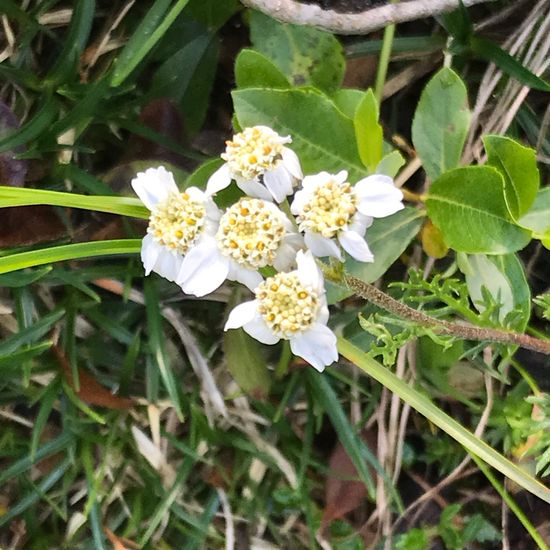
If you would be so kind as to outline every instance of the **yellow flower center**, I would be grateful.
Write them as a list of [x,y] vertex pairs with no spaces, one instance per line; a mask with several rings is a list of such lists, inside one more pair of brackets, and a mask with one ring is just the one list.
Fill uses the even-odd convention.
[[243,198],[228,209],[221,219],[217,234],[218,246],[223,254],[248,267],[256,269],[273,264],[276,255],[285,233],[285,229],[280,215],[272,209],[267,207],[265,202],[259,199]]
[[323,237],[330,238],[334,237],[343,227],[347,225],[350,219],[356,212],[356,205],[357,199],[354,190],[348,182],[340,183],[330,180],[315,189],[311,197],[297,217],[300,231],[308,230],[316,233],[320,233]]
[[277,133],[257,127],[243,129],[244,131],[235,135],[232,140],[226,142],[226,151],[221,156],[228,164],[231,172],[241,177],[246,180],[251,180],[258,177],[266,172],[275,168],[282,158],[282,154],[283,146],[281,137]]
[[203,226],[206,212],[203,202],[191,199],[187,193],[173,193],[166,200],[158,204],[151,213],[147,232],[160,244],[184,255],[194,243],[201,231]]
[[304,286],[299,280],[296,274],[281,272],[267,279],[259,285],[255,292],[257,298],[259,302],[259,311],[266,323],[275,334],[282,338],[288,339],[293,336],[308,329],[316,319],[319,306],[319,298],[316,292],[308,286]]

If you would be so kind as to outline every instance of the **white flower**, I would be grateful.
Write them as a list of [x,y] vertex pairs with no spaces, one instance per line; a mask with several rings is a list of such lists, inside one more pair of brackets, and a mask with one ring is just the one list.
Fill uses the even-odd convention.
[[246,196],[227,209],[220,220],[218,229],[215,235],[204,238],[200,245],[193,248],[188,254],[178,282],[185,293],[203,296],[215,290],[226,278],[246,285],[249,289],[253,290],[264,280],[257,270],[266,266],[273,266],[278,270],[289,269],[295,260],[297,250],[303,246],[303,239],[296,231],[288,217],[271,202]]
[[302,189],[296,193],[290,211],[296,215],[300,231],[304,231],[304,239],[307,247],[318,257],[331,256],[342,260],[341,248],[334,239],[356,260],[364,262],[373,262],[374,258],[364,238],[365,231],[372,224],[373,218],[386,217],[402,209],[402,192],[395,187],[391,178],[383,175],[372,175],[361,180],[353,186],[347,182],[347,171],[342,171],[335,175],[324,172],[311,176],[306,176],[302,182]]
[[226,141],[226,151],[221,156],[226,162],[210,178],[207,184],[207,193],[213,194],[228,186],[233,178],[237,184],[247,195],[271,201],[272,197],[279,203],[292,193],[294,181],[303,177],[298,158],[295,153],[284,145],[292,141],[290,136],[284,137],[280,136],[270,128],[265,126],[256,126],[245,129],[241,132],[233,136],[233,141]]
[[180,275],[180,271],[185,269],[185,255],[209,235],[215,234],[221,212],[207,194],[195,187],[189,187],[182,194],[179,190],[171,173],[161,166],[138,173],[131,183],[134,190],[146,207],[151,211],[147,233],[142,242],[141,257],[147,276],[152,270],[170,281],[176,281]]
[[261,283],[255,290],[256,299],[238,305],[231,311],[224,330],[242,327],[247,333],[264,344],[275,344],[281,339],[289,340],[291,349],[294,354],[303,358],[319,371],[338,359],[335,334],[326,326],[329,315],[325,294],[323,278],[310,251],[299,251],[296,258],[297,270],[286,273],[281,272]]

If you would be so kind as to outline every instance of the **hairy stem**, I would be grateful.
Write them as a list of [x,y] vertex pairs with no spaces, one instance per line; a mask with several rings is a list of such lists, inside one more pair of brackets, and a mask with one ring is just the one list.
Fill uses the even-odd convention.
[[[431,329],[440,334],[459,337],[467,340],[486,341],[515,345],[541,353],[550,355],[550,341],[532,337],[528,335],[510,331],[487,328],[437,319],[404,304],[373,286],[349,275],[343,275],[342,280],[358,297],[365,299],[390,312],[404,319],[410,320],[417,324]],[[332,278],[331,274],[327,274],[327,278]]]

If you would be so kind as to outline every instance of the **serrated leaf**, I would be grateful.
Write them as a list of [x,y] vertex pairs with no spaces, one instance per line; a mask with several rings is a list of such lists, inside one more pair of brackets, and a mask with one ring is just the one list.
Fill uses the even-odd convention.
[[271,378],[264,358],[262,355],[258,342],[245,333],[243,329],[237,329],[228,331],[224,333],[224,350],[228,368],[237,383],[242,390],[256,399],[264,399],[268,396],[271,383]]
[[357,107],[354,117],[354,125],[359,155],[364,165],[368,168],[371,173],[375,172],[378,165],[382,158],[383,144],[383,133],[382,126],[378,123],[379,113],[378,103],[374,94],[371,89],[369,89]]
[[540,178],[536,158],[535,150],[525,147],[513,140],[504,136],[488,135],[483,140],[488,157],[488,164],[495,167],[503,175],[505,198],[511,215],[516,220],[527,212],[536,198],[540,183]]
[[496,302],[501,304],[499,311],[499,321],[503,321],[507,314],[518,308],[522,312],[512,328],[521,331],[525,330],[530,317],[531,307],[531,294],[522,264],[515,254],[489,256],[482,254],[471,255],[459,254],[457,259],[459,267],[465,276],[470,296],[475,307],[480,311],[484,311],[482,287],[487,289]]
[[467,90],[462,80],[455,72],[448,68],[443,68],[432,78],[422,93],[414,118],[412,128],[412,137],[413,143],[429,178],[434,180],[445,172],[458,166],[469,126],[470,118],[467,101]]
[[328,92],[335,90],[340,86],[344,75],[345,63],[342,46],[332,34],[310,27],[280,23],[254,10],[250,18],[250,35],[254,49],[263,54],[274,63],[287,78],[295,85],[312,85]]
[[463,168],[458,168],[445,173],[432,184],[426,203],[429,215],[434,224],[440,229],[447,245],[458,251],[470,253],[503,254],[517,251],[526,246],[530,239],[529,232],[515,224],[511,218],[504,197],[504,185],[503,178],[497,170],[488,166],[471,166]]
[[272,127],[282,135],[290,135],[294,141],[290,146],[298,155],[305,173],[316,173],[323,170],[336,172],[343,169],[348,170],[351,182],[355,182],[367,175],[359,157],[356,144],[353,122],[341,112],[329,98],[313,89],[271,90],[253,89],[237,90],[232,93],[235,111],[240,126],[245,127],[263,124]]
[[290,85],[288,80],[284,74],[279,70],[275,64],[262,54],[256,51],[249,49],[243,49],[237,57],[235,64],[235,75],[236,83],[238,88],[251,88],[255,87],[262,88],[288,88]]

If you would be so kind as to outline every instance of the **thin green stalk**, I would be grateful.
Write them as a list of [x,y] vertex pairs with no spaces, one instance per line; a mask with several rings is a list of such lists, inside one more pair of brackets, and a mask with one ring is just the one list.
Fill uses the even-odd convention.
[[376,380],[457,441],[469,452],[474,454],[525,489],[550,504],[550,490],[533,477],[506,458],[439,408],[425,396],[406,383],[371,357],[342,337],[338,337],[338,349],[340,354]]
[[[395,31],[395,24],[390,24],[385,28],[382,46],[377,71],[375,86],[375,96],[379,105],[382,103],[383,90],[386,79],[389,64],[392,50]],[[392,3],[397,3],[397,1],[393,0]]]
[[480,459],[474,454],[470,453],[470,456],[490,482],[506,504],[515,515],[541,550],[549,550],[549,548],[539,533],[524,513],[504,487],[496,478],[492,473],[489,467]]

